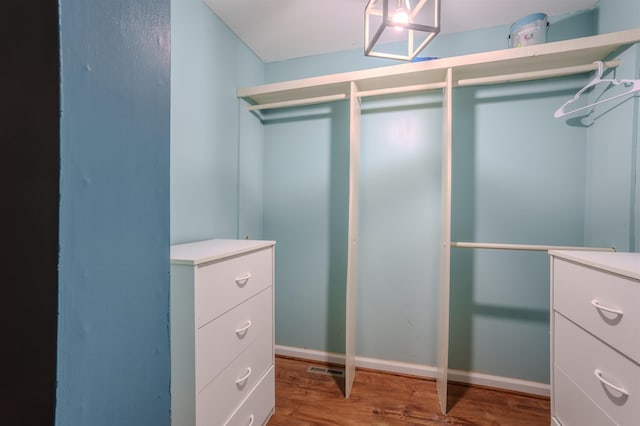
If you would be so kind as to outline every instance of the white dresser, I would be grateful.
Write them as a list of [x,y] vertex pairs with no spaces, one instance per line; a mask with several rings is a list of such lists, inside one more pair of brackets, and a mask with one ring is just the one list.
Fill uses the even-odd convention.
[[569,426],[640,425],[640,253],[587,252],[579,251],[550,251],[551,259],[551,374],[552,422],[556,425]]
[[274,301],[273,285],[274,279],[274,242],[246,240],[209,240],[171,246],[171,290],[170,313],[171,359],[171,414],[173,426],[264,425],[271,416],[275,406],[273,309]]

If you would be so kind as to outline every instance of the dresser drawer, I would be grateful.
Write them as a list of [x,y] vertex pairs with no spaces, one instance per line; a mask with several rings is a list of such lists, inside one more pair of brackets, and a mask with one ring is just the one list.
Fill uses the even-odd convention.
[[[637,305],[640,298],[640,283],[630,278],[626,278],[602,271],[579,265],[560,259],[555,258],[553,264],[553,299],[554,309],[636,361],[640,363],[640,310]],[[621,313],[610,312],[612,309]]]
[[[561,370],[593,401],[612,419],[617,423],[623,425],[635,425],[640,417],[640,367],[632,361],[557,313],[554,316],[555,330],[554,344],[555,350],[555,370]],[[562,393],[555,392],[556,404]],[[617,390],[612,386],[616,386],[624,390]]]
[[552,425],[571,426],[586,426],[590,425],[599,426],[614,426],[615,424],[598,406],[594,404],[584,392],[563,373],[560,369],[556,368],[554,372],[554,399],[555,413],[553,413]]
[[210,383],[196,395],[196,426],[202,426],[223,425],[237,409],[273,364],[273,355],[272,336],[264,335],[259,337]]
[[275,406],[275,374],[274,367],[271,367],[253,391],[232,416],[225,424],[225,426],[260,426],[265,424],[271,416],[273,410]]
[[196,330],[195,348],[196,390],[200,390],[210,382],[245,349],[260,336],[267,336],[272,339],[273,310],[272,287],[269,287],[213,321]]
[[268,248],[220,261],[198,266],[195,273],[195,324],[198,328],[236,306],[262,290],[272,285],[273,277],[273,252],[272,248]]

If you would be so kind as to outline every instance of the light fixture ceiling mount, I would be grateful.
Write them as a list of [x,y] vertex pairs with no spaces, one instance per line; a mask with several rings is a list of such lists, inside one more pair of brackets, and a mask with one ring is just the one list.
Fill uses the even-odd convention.
[[365,8],[365,55],[384,58],[404,60],[413,60],[440,31],[440,0],[369,0]]

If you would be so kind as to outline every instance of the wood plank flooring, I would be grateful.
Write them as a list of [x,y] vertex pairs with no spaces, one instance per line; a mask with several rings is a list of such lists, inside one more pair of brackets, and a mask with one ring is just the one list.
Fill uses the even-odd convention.
[[499,425],[530,426],[550,424],[550,403],[548,398],[532,396],[486,388],[449,384],[449,410],[446,416],[441,414],[437,399],[435,381],[357,369],[351,398],[345,399],[343,395],[344,379],[332,376],[306,372],[310,365],[322,365],[311,361],[276,357],[276,405],[275,414],[268,423],[269,426],[297,425],[301,426],[322,425],[364,425],[387,426],[422,425]]

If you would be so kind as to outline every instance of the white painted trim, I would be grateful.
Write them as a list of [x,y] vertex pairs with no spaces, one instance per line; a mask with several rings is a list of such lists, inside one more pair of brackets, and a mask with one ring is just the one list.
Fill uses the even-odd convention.
[[333,364],[339,364],[344,365],[345,361],[345,355],[310,349],[293,347],[279,345],[275,345],[275,354],[277,355],[296,358]]
[[433,366],[395,361],[364,357],[356,357],[356,365],[361,368],[399,374],[408,375],[431,379],[436,379],[436,368]]
[[[355,362],[356,367],[392,373],[409,375],[431,379],[435,379],[435,375],[436,371],[434,366],[385,360],[360,356],[356,356]],[[286,356],[290,357],[334,364],[344,365],[345,361],[345,354],[340,354],[308,349],[276,345],[275,350],[276,355]]]
[[[547,384],[513,378],[491,375],[482,373],[457,370],[450,369],[448,373],[450,381],[520,392],[535,395],[549,397],[551,387]],[[427,365],[356,356],[356,367],[396,374],[400,374],[432,379],[436,378],[436,367]],[[344,365],[345,359],[344,354],[333,353],[316,350],[276,345],[275,350],[276,355],[327,363]]]
[[357,94],[358,88],[355,82],[350,82],[350,112],[349,169],[348,216],[348,234],[346,290],[345,319],[345,350],[346,354],[345,369],[345,397],[349,399],[355,377],[357,299],[359,240],[359,215],[360,173],[360,145],[361,101]]
[[441,174],[440,237],[438,302],[437,321],[436,360],[436,385],[440,407],[443,414],[447,413],[449,341],[450,329],[450,288],[451,250],[452,162],[452,95],[453,73],[450,67],[446,74],[446,85],[443,90],[442,109]]
[[507,377],[491,375],[482,373],[465,371],[450,369],[448,373],[449,382],[456,382],[474,385],[478,385],[536,395],[550,397],[550,388],[549,384],[542,383]]

